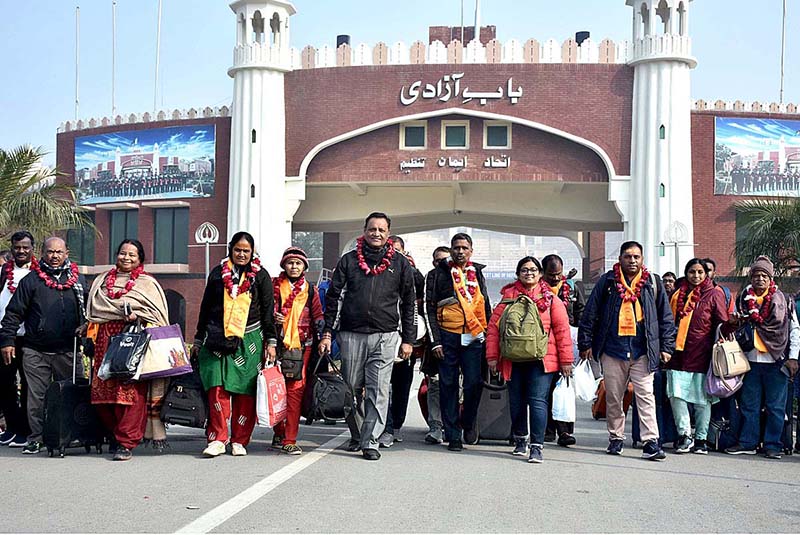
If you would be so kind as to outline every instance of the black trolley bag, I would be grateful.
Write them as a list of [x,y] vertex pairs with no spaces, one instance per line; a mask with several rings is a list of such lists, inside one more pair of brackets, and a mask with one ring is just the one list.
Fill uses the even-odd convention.
[[475,421],[475,429],[480,440],[506,441],[510,439],[512,434],[512,425],[510,409],[510,397],[507,383],[502,378],[499,373],[488,372],[488,376],[484,380],[479,404]]
[[[344,420],[349,416],[355,405],[355,401],[353,391],[346,382],[341,372],[333,361],[329,353],[324,353],[318,360],[311,375],[314,377],[311,387],[311,402],[308,408],[307,423],[311,423],[315,420]],[[331,371],[318,371],[322,363],[326,363]]]
[[75,337],[73,356],[73,378],[51,383],[45,393],[44,410],[43,441],[51,458],[57,452],[63,458],[68,447],[84,447],[88,454],[93,445],[98,453],[102,453],[104,433],[91,402],[90,380],[77,376],[78,339]]
[[204,390],[199,372],[199,364],[194,358],[191,362],[193,368],[192,372],[178,376],[172,377],[160,414],[161,420],[166,423],[204,429],[207,425],[209,408],[206,394]]

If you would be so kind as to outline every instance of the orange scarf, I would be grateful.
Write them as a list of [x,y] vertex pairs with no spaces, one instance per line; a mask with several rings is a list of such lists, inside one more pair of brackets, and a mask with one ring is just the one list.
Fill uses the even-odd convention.
[[551,291],[555,296],[560,298],[560,295],[562,287],[564,283],[564,282],[563,278],[556,286],[552,286],[548,285]]
[[[681,318],[679,322],[677,335],[675,349],[680,351],[684,350],[689,328],[694,311],[692,309],[688,314]],[[677,308],[678,304],[678,299],[680,291],[676,291],[671,298],[670,303],[673,314],[673,316],[677,318],[678,312]],[[690,292],[686,296],[684,307],[684,311],[689,310],[692,298],[695,292],[700,292],[700,285],[698,285]]]
[[[625,300],[621,303],[618,321],[618,336],[636,336],[636,325],[643,320],[643,311],[638,299],[632,302]],[[635,295],[634,289],[642,277],[642,270],[640,270],[633,279],[629,285],[623,274],[621,277],[621,282],[625,290],[626,297]]]
[[[228,291],[223,286],[223,318],[224,332],[226,337],[233,337],[244,338],[246,326],[252,299],[250,292],[239,293],[235,299],[231,297]],[[238,284],[240,286],[247,274],[243,273],[241,274]],[[233,263],[228,259],[229,268],[233,271]]]
[[[299,327],[299,321],[308,298],[308,291],[309,285],[307,280],[302,289],[295,297],[288,315],[284,318],[283,327],[284,333],[283,344],[286,349],[299,349],[302,347],[300,338]],[[282,278],[279,289],[282,304],[286,302],[291,294],[293,289],[293,285],[288,278]]]
[[[762,353],[769,353],[768,349],[759,335],[757,329],[753,328],[754,338],[754,346],[756,350]],[[756,294],[755,297],[756,297],[755,301],[759,309],[763,304],[764,299],[769,291],[768,287],[760,296]]]
[[459,287],[463,288],[465,293],[469,293],[469,289],[466,284],[466,275],[462,269],[458,268],[461,272],[460,281],[458,284],[451,275],[455,292],[465,316],[466,322],[466,328],[471,335],[477,336],[486,331],[488,325],[485,310],[485,302],[480,287],[476,287],[476,292],[471,302],[463,296],[461,291],[459,291]]

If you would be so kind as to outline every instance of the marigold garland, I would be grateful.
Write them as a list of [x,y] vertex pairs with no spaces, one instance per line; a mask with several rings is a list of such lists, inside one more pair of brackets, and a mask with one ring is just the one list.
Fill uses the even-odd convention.
[[115,267],[110,270],[105,283],[106,291],[109,298],[114,299],[118,299],[128,293],[135,285],[137,279],[144,271],[144,266],[140,264],[140,265],[130,272],[130,277],[122,290],[114,290],[114,288],[118,274],[118,269]]
[[[685,280],[678,291],[676,314],[678,320],[688,316],[694,311],[700,299],[702,290],[703,283],[695,287],[690,289],[690,284]],[[688,307],[686,300],[688,295],[689,297]]]
[[[6,284],[9,291],[12,295],[15,293],[17,287],[14,283],[14,268],[16,265],[15,261],[8,261],[3,265],[3,269],[5,272],[6,280]],[[38,262],[33,255],[30,264],[32,271],[34,267],[38,268]]]
[[261,268],[260,260],[256,257],[253,257],[249,268],[245,274],[245,280],[239,284],[234,283],[232,272],[229,262],[229,258],[225,257],[221,261],[222,278],[223,286],[230,296],[234,299],[241,294],[247,293],[250,289],[255,279],[256,275]]
[[642,266],[642,271],[641,276],[632,293],[630,293],[623,282],[623,276],[621,270],[620,264],[616,263],[613,268],[616,285],[616,289],[623,302],[627,301],[633,303],[639,299],[642,289],[647,281],[649,280],[650,274],[646,267]]
[[763,324],[765,320],[769,315],[773,296],[777,290],[777,286],[773,280],[770,280],[770,285],[764,298],[761,307],[759,308],[756,301],[757,297],[754,288],[750,284],[745,291],[744,301],[746,306],[749,319],[758,324]]
[[367,276],[375,275],[379,275],[385,271],[390,265],[396,251],[391,240],[387,240],[387,250],[379,264],[373,268],[371,268],[367,265],[365,257],[363,253],[364,237],[362,236],[357,239],[357,244],[356,248],[358,264],[359,268],[364,271]]
[[70,274],[64,283],[58,283],[50,276],[42,271],[38,263],[34,266],[32,265],[31,270],[35,272],[43,281],[47,287],[61,291],[64,291],[72,288],[78,280],[78,265],[74,262],[70,264]]

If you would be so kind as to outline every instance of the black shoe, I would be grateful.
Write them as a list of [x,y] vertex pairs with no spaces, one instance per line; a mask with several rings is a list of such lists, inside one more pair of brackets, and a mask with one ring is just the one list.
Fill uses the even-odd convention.
[[766,459],[781,459],[782,457],[782,452],[778,450],[767,449],[764,455]]
[[725,453],[732,455],[755,455],[757,451],[753,448],[749,449],[743,448],[738,444],[725,449]]
[[612,455],[621,455],[624,450],[624,444],[623,440],[619,439],[611,439],[607,448],[606,453]]
[[695,443],[691,450],[692,453],[696,454],[707,455],[709,450],[708,449],[707,441],[697,439]]
[[544,441],[547,442],[555,442],[556,440],[556,433],[553,431],[546,431],[544,437]]
[[537,445],[531,445],[530,452],[528,460],[529,463],[535,463],[539,464],[543,462],[542,447]]
[[466,444],[473,445],[477,444],[479,440],[478,432],[474,429],[464,430],[464,441]]
[[0,445],[7,445],[15,438],[16,434],[10,431],[7,430],[0,434]]
[[381,455],[379,451],[375,449],[364,449],[362,452],[363,457],[367,460],[376,461],[380,459]]
[[659,445],[657,440],[650,440],[645,443],[643,447],[642,458],[655,461],[660,461],[665,459],[666,455],[662,448]]
[[528,454],[528,444],[526,438],[518,438],[514,439],[515,447],[511,455],[520,456],[524,456]]
[[277,450],[282,450],[283,445],[284,437],[280,436],[281,435],[274,434],[271,443],[271,448]]
[[37,454],[41,451],[43,444],[37,441],[33,441],[27,443],[22,449],[22,454]]
[[119,446],[112,459],[112,460],[117,461],[126,461],[132,459],[132,454],[131,450],[123,446]]
[[360,442],[354,439],[350,439],[346,447],[346,451],[351,452],[357,452],[361,450]]
[[153,439],[152,442],[152,446],[153,450],[157,453],[165,453],[171,450],[171,447],[167,440],[168,439],[158,440]]
[[691,436],[687,435],[681,435],[675,443],[674,447],[676,453],[680,454],[687,453],[691,451],[694,445],[694,441]]
[[557,440],[557,444],[562,447],[567,447],[576,444],[576,440],[574,436],[568,433],[562,433]]
[[463,449],[463,444],[461,440],[459,439],[454,439],[449,441],[447,448],[451,451],[462,451]]

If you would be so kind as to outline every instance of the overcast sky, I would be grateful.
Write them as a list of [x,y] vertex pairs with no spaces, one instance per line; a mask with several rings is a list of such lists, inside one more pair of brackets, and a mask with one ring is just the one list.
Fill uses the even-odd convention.
[[[57,125],[75,115],[75,6],[80,4],[80,118],[100,117],[111,113],[111,0],[34,0],[18,2],[1,0],[0,37],[5,82],[0,89],[0,147],[9,148],[28,142],[54,152]],[[692,98],[773,102],[778,100],[780,63],[781,0],[696,0],[690,4],[689,29],[699,64],[692,77]],[[235,36],[235,19],[225,0],[163,0],[159,109],[217,106],[230,103],[233,83],[225,72],[231,63]],[[294,0],[298,12],[291,21],[292,46],[335,44],[336,34],[351,34],[353,44],[426,40],[428,25],[459,25],[461,0]],[[579,30],[590,30],[593,39],[630,39],[632,9],[622,0],[482,0],[482,25],[495,24],[499,40],[536,38],[540,42],[552,37],[561,42]],[[156,41],[157,0],[117,0],[117,48],[116,105],[119,114],[142,113],[153,109]],[[800,3],[790,0],[787,28],[785,102],[800,102]],[[474,0],[465,0],[466,25],[474,22]]]

